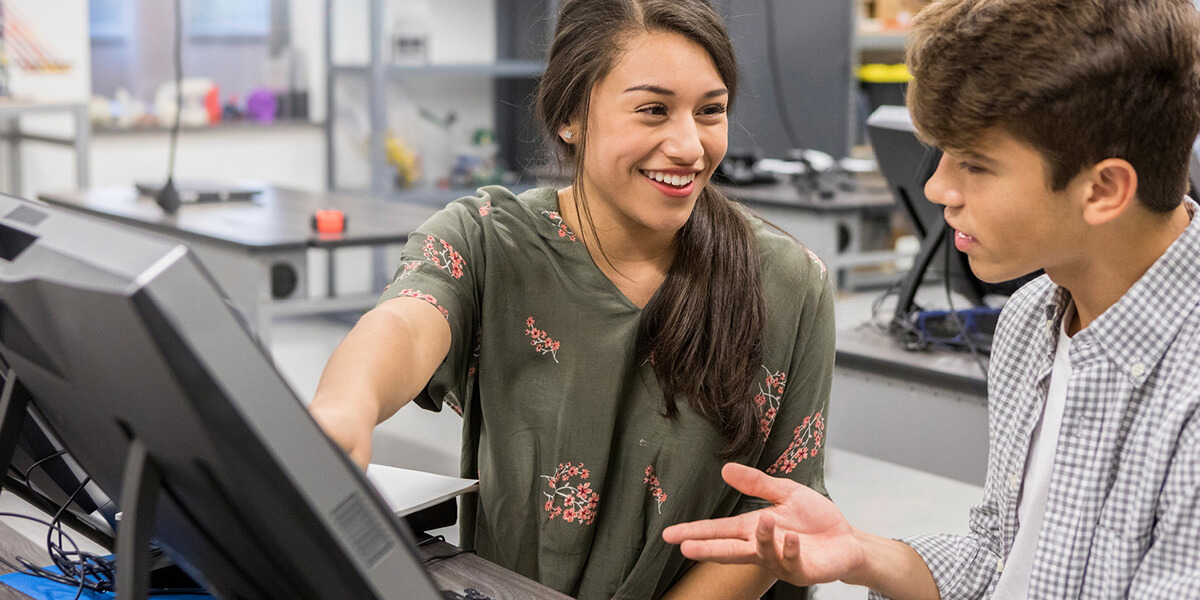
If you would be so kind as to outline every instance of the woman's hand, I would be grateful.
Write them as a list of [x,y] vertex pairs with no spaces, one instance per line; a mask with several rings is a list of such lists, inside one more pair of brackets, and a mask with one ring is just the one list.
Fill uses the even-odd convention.
[[690,559],[731,564],[757,564],[779,578],[800,586],[823,583],[846,578],[864,563],[865,551],[856,533],[833,503],[815,491],[790,480],[771,477],[756,469],[732,463],[723,467],[722,476],[731,486],[746,494],[765,499],[776,506],[732,517],[681,524],[667,528],[663,534],[664,541],[681,545],[682,553]]

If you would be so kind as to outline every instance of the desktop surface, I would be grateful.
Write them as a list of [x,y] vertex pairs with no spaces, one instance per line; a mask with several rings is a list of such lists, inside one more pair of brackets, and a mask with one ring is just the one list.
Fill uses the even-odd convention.
[[[106,187],[83,190],[40,194],[38,198],[50,204],[180,237],[192,237],[253,250],[275,250],[291,248],[386,244],[402,242],[411,231],[437,212],[439,208],[352,195],[302,191],[281,187],[262,185],[262,192],[249,201],[191,204],[183,206],[174,214],[166,214],[151,197],[140,196],[134,187]],[[338,209],[347,217],[345,231],[338,233],[319,233],[313,229],[312,218],[317,210]]]

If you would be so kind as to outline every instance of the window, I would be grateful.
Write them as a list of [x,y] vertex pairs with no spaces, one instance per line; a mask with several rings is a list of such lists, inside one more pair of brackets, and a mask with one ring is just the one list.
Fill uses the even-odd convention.
[[190,36],[203,37],[265,37],[271,32],[271,0],[184,0],[185,30]]
[[129,0],[89,0],[89,22],[90,34],[93,41],[122,41],[129,33]]

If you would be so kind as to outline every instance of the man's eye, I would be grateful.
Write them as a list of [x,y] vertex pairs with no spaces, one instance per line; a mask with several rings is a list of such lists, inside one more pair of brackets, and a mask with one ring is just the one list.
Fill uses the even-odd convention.
[[961,169],[971,174],[980,174],[986,172],[986,170],[971,163],[965,161],[961,161],[959,165]]

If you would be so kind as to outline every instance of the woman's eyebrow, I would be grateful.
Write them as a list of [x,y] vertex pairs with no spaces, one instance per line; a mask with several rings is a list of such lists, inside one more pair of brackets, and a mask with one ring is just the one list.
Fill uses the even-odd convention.
[[[627,93],[637,91],[645,91],[661,95],[670,96],[674,96],[675,92],[671,90],[658,86],[650,84],[645,84],[628,88],[622,93]],[[709,91],[702,96],[705,98],[710,98],[727,95],[729,91],[725,88],[720,88]]]

